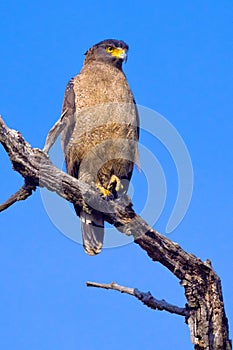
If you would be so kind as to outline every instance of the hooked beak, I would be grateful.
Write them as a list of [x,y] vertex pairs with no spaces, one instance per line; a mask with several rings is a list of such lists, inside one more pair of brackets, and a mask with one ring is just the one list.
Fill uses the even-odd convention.
[[125,63],[127,60],[127,54],[126,50],[119,48],[115,48],[113,52],[112,51],[112,56],[122,59]]

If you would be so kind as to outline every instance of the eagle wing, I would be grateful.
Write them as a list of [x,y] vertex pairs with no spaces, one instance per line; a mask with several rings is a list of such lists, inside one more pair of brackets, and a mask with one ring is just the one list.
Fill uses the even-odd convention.
[[62,133],[62,146],[65,156],[66,164],[68,173],[73,176],[77,178],[78,172],[78,164],[74,167],[69,160],[69,152],[70,146],[72,143],[72,135],[74,130],[75,124],[75,114],[76,110],[75,101],[74,82],[74,78],[72,78],[68,83],[65,91],[63,103],[62,108],[62,113],[66,112],[66,125]]

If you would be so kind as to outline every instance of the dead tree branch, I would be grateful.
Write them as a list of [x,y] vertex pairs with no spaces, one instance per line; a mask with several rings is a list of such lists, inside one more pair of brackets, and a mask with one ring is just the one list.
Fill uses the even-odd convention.
[[134,242],[147,252],[148,256],[154,261],[158,261],[167,268],[180,280],[180,284],[184,287],[189,315],[186,319],[190,329],[191,339],[194,345],[195,350],[231,350],[231,341],[229,340],[228,321],[225,313],[220,279],[211,266],[210,262],[204,262],[195,256],[184,251],[177,243],[173,242],[159,233],[148,225],[143,219],[136,214],[132,208],[132,204],[127,196],[113,201],[104,201],[95,188],[81,182],[58,169],[51,162],[47,154],[38,148],[33,148],[27,143],[19,132],[8,128],[0,117],[0,141],[5,149],[11,161],[14,170],[20,173],[30,186],[35,187],[39,186],[55,192],[62,197],[71,202],[82,207],[85,202],[93,202],[101,208],[105,214],[105,220],[116,227],[121,232],[134,237]]
[[32,191],[35,191],[36,187],[29,184],[27,185],[25,180],[25,184],[14,194],[5,202],[1,205],[0,206],[0,212],[5,210],[15,203],[15,202],[27,199],[32,193]]
[[168,303],[164,300],[159,300],[152,296],[150,292],[145,293],[141,291],[136,288],[131,288],[119,285],[117,283],[113,282],[109,284],[98,283],[94,282],[86,282],[87,287],[94,287],[106,289],[110,289],[114,290],[134,296],[139,300],[145,305],[152,309],[162,311],[164,310],[170,313],[174,313],[178,315],[184,316],[188,317],[188,310],[185,309]]

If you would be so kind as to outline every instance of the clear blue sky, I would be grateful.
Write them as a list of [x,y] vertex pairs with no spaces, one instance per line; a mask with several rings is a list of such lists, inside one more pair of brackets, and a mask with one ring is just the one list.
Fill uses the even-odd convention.
[[[194,172],[194,191],[189,209],[181,224],[168,236],[186,250],[203,259],[210,258],[222,281],[226,311],[232,326],[233,320],[232,248],[233,244],[232,187],[233,168],[232,163],[232,91],[232,63],[233,1],[151,1],[135,2],[127,1],[109,2],[47,1],[33,2],[28,0],[17,2],[10,0],[0,2],[1,32],[0,46],[1,56],[0,112],[9,126],[20,131],[33,147],[42,147],[48,131],[59,116],[65,87],[69,79],[80,71],[86,49],[104,38],[116,38],[125,40],[130,45],[129,58],[124,68],[137,102],[159,112],[173,124],[183,138],[191,156]],[[39,190],[25,202],[16,204],[8,210],[0,214],[0,262],[1,270],[0,293],[0,347],[5,350],[28,350],[125,349],[192,349],[188,329],[181,317],[150,310],[132,297],[112,291],[89,289],[84,285],[87,280],[103,282],[114,282],[146,291],[150,290],[156,297],[181,306],[185,303],[182,287],[171,273],[157,263],[153,263],[138,246],[131,244],[118,248],[106,249],[95,259],[84,254],[82,246],[67,238],[53,225],[44,208]],[[168,191],[164,209],[155,227],[163,233],[174,204],[177,188],[177,176],[173,162],[166,150],[159,142],[144,134],[141,141],[146,148],[150,148],[158,159],[166,177]],[[10,163],[2,147],[0,153],[0,202],[4,201],[21,186],[22,180],[18,174],[12,171]],[[135,208],[140,208],[140,175],[136,169],[133,181],[135,196]],[[156,195],[156,173],[154,187]]]

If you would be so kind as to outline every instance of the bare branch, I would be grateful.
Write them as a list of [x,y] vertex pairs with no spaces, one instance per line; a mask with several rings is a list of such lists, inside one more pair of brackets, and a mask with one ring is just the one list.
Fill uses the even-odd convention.
[[187,317],[189,314],[188,309],[179,307],[178,306],[167,303],[164,299],[160,300],[157,299],[152,296],[150,292],[145,293],[135,288],[134,291],[135,296],[147,306],[153,309],[162,311],[163,310],[168,311],[166,312],[172,313],[183,316]]
[[27,199],[32,193],[33,190],[34,192],[36,188],[37,187],[25,184],[13,195],[5,202],[1,205],[0,206],[0,212],[4,211],[5,210],[15,203],[15,202]]
[[86,282],[87,287],[94,287],[106,289],[110,289],[114,290],[134,296],[147,306],[152,309],[162,311],[164,310],[170,313],[174,313],[178,315],[184,316],[188,317],[188,311],[186,308],[182,308],[168,303],[164,300],[159,300],[153,297],[150,292],[145,293],[135,288],[131,288],[119,285],[117,283],[113,282],[109,284],[105,284],[93,282]]
[[127,287],[119,285],[115,282],[114,282],[107,284],[100,283],[87,281],[86,283],[87,287],[93,287],[105,289],[109,289],[116,290],[122,293],[124,293],[135,296],[134,291],[134,289],[132,288]]
[[44,148],[43,147],[43,152],[48,153],[50,149],[53,145],[60,134],[63,130],[65,128],[66,124],[64,121],[64,117],[65,117],[68,110],[67,108],[61,115],[57,122],[54,125],[50,130],[47,136]]

